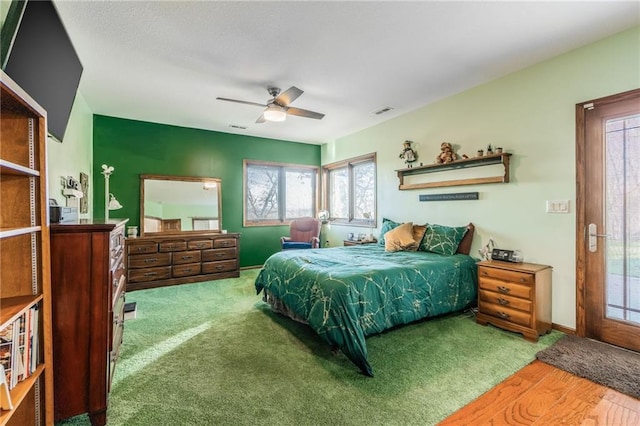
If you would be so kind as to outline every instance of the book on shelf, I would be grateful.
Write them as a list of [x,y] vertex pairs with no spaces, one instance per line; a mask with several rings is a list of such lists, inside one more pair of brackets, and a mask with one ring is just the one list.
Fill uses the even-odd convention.
[[34,372],[38,365],[39,361],[38,342],[39,330],[39,305],[33,305],[21,313],[16,319],[12,321],[0,330],[0,365],[3,371],[2,378],[7,385],[8,391],[12,389],[21,381],[27,378]]
[[0,366],[0,410],[12,410],[13,406],[10,393],[8,384],[6,379],[6,375],[4,367],[1,363]]
[[0,364],[3,368],[3,375],[5,379],[8,387],[10,386],[12,378],[12,367],[13,345],[13,323],[10,323],[9,325],[0,331]]

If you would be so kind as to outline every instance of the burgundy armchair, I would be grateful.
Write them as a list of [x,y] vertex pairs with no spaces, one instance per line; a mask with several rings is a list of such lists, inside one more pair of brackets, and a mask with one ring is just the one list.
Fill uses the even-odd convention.
[[281,244],[282,250],[292,249],[315,248],[319,248],[320,244],[319,234],[320,236],[321,223],[318,219],[311,217],[305,217],[293,220],[290,224],[290,237],[281,237]]

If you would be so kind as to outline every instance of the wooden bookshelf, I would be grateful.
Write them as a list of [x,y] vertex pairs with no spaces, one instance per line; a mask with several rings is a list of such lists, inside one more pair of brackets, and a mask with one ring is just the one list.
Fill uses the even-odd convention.
[[10,389],[10,397],[14,408],[10,410],[0,410],[0,426],[37,425],[53,425],[53,380],[49,230],[47,222],[46,173],[46,111],[4,73],[0,70],[0,133],[3,139],[0,148],[0,241],[0,331],[14,325],[23,314],[29,314],[32,307],[38,307],[36,332],[31,340],[25,335],[25,351],[34,349],[34,363],[25,367],[29,371]]
[[[449,163],[431,164],[420,166],[396,170],[397,175],[400,181],[399,188],[401,190],[418,189],[466,185],[494,183],[509,183],[509,171],[510,153],[502,153],[457,160]],[[493,165],[503,165],[503,172],[495,176],[459,179],[452,179],[446,178],[436,182],[427,182],[410,184],[406,184],[404,180],[406,176],[440,172],[452,172],[457,170],[478,167],[492,166]]]

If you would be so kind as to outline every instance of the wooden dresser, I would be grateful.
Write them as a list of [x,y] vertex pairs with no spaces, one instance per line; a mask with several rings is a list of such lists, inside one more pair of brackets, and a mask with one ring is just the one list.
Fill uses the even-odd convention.
[[552,274],[552,266],[528,263],[514,263],[498,261],[480,261],[478,265],[478,311],[476,319],[479,324],[485,325],[489,323],[507,330],[523,334],[526,339],[534,342],[538,341],[538,336],[550,332],[552,324],[551,312]]
[[80,224],[51,224],[51,243],[54,373],[54,409],[56,421],[87,412],[93,426],[105,426],[109,392],[122,340],[126,276],[124,260],[125,224],[128,220],[94,221],[81,220]]
[[235,277],[239,277],[239,234],[235,233],[226,234],[207,232],[197,233],[178,234],[127,239],[126,243],[127,251],[128,291],[179,284]]

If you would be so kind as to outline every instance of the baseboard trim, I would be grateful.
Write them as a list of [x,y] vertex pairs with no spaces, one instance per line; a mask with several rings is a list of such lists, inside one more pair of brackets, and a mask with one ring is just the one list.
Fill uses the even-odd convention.
[[559,331],[563,333],[572,335],[576,335],[576,330],[574,329],[553,323],[552,324],[552,329]]

